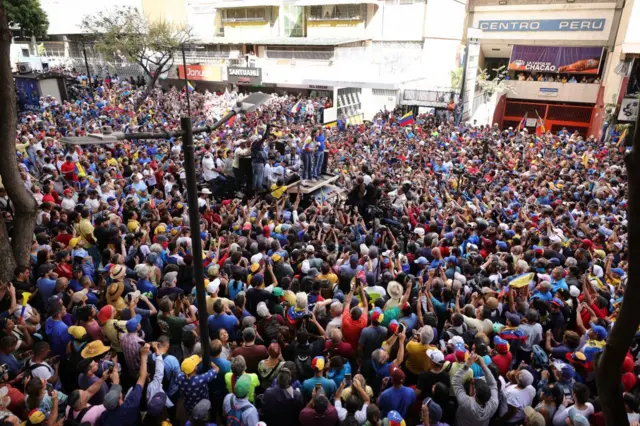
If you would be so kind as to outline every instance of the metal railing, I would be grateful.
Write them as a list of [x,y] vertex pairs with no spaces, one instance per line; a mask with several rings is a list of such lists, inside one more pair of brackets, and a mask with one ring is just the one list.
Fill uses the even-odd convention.
[[432,104],[445,105],[449,103],[453,97],[454,103],[458,103],[460,95],[457,89],[447,88],[435,90],[427,90],[405,89],[402,98],[405,101],[413,101]]
[[320,51],[292,50],[265,49],[265,55],[267,59],[289,59],[312,60],[331,61],[334,57],[334,51]]

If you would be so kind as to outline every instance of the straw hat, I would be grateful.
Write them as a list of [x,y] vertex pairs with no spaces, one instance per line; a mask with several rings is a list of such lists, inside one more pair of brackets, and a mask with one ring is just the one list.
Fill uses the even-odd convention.
[[96,357],[105,353],[111,349],[109,346],[105,346],[103,342],[99,340],[91,342],[87,344],[83,350],[81,351],[81,355],[84,359],[88,359]]
[[121,296],[124,290],[124,282],[114,282],[108,287],[106,297],[108,305],[117,301]]

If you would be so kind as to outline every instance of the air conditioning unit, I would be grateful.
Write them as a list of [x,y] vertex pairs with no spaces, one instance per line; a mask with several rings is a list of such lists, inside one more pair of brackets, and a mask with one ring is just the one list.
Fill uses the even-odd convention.
[[32,72],[32,68],[31,64],[27,62],[22,62],[24,63],[18,63],[17,65],[19,74],[27,74]]

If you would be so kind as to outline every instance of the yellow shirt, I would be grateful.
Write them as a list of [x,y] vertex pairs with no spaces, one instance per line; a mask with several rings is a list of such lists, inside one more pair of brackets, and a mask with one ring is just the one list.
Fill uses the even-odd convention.
[[428,349],[437,349],[436,347],[429,344],[425,345],[419,342],[414,341],[410,341],[406,346],[405,350],[406,354],[406,366],[409,371],[417,375],[432,368],[432,360],[425,354]]
[[128,222],[127,227],[129,231],[129,232],[134,233],[138,231],[141,225],[140,224],[137,220],[131,219]]
[[270,189],[271,189],[271,193],[272,197],[276,199],[280,199],[287,189],[287,186],[284,185],[280,186],[276,185],[278,184],[273,184]]
[[[242,376],[247,375],[251,378],[251,382],[248,395],[247,397],[250,402],[254,402],[255,396],[255,388],[260,385],[260,381],[257,374],[252,374],[246,373]],[[232,384],[232,377],[234,373],[230,372],[225,374],[225,381],[226,387],[229,393],[233,393]]]
[[[82,219],[78,224],[77,228],[80,236],[84,241],[85,243],[85,248],[94,246],[91,241],[94,241],[93,230],[94,232],[94,227],[88,219]],[[89,237],[91,240],[90,242]]]
[[335,284],[338,282],[338,278],[337,275],[331,272],[327,273],[329,274],[322,274],[317,277],[317,280],[324,280],[328,281],[331,285]]
[[126,321],[120,321],[113,319],[107,321],[103,327],[104,334],[109,340],[111,348],[118,352],[123,352],[120,345],[119,332],[115,329],[116,323],[121,330],[126,330]]

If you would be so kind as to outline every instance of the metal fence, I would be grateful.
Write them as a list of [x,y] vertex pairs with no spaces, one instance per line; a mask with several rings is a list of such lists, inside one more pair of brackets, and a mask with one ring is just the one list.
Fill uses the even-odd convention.
[[452,99],[456,105],[459,101],[460,93],[451,88],[442,88],[444,89],[432,90],[425,90],[405,89],[403,93],[403,103],[408,104],[414,102],[420,104],[428,104],[428,106],[446,106]]

